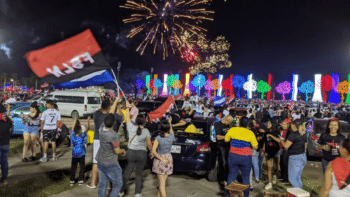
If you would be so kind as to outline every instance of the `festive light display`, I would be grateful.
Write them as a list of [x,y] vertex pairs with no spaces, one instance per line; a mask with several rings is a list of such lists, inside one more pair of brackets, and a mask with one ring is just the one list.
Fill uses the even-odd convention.
[[339,103],[340,101],[340,97],[338,91],[339,75],[340,74],[332,74],[332,88],[330,97],[329,102],[335,103]]
[[212,91],[214,87],[213,88],[212,81],[209,79],[208,78],[204,87],[207,91],[207,97],[210,97],[211,93],[211,89]]
[[308,94],[309,94],[313,93],[315,89],[314,84],[312,81],[308,80],[308,81],[302,83],[299,89],[299,91],[305,94],[306,100],[307,102],[308,100]]
[[222,86],[223,76],[224,75],[220,74],[218,76],[218,88],[219,86],[217,95],[220,97],[221,97],[222,90]]
[[338,84],[338,93],[342,94],[341,95],[341,100],[343,103],[344,98],[344,94],[348,94],[349,90],[349,82],[345,80],[341,82]]
[[154,84],[153,84],[155,88],[156,91],[155,94],[158,95],[158,89],[162,87],[163,85],[163,84],[160,79],[156,78],[155,80],[154,78]]
[[293,101],[297,101],[298,87],[298,82],[299,76],[297,74],[293,74],[293,80],[292,85],[293,83],[292,87],[293,85],[292,90],[292,99]]
[[[347,96],[345,103],[348,104],[350,104],[350,85],[349,88]],[[350,74],[348,74],[348,82],[350,82]]]
[[232,66],[232,62],[229,60],[229,56],[228,52],[230,47],[230,45],[224,36],[219,36],[214,40],[216,41],[211,41],[210,46],[208,43],[210,42],[201,37],[200,39],[197,43],[199,51],[200,51],[197,59],[196,60],[196,65],[193,66],[189,68],[191,74],[194,75],[200,73],[200,72],[215,73],[217,72],[217,69],[225,68],[229,68]]
[[187,85],[191,83],[189,83],[190,81],[190,75],[188,72],[186,75],[185,89],[183,94],[184,96],[189,95],[191,94],[189,88],[187,88]]
[[206,81],[205,76],[201,74],[198,74],[192,81],[192,85],[198,88],[197,91],[198,89],[198,94],[200,97],[200,89],[205,85]]
[[167,84],[170,88],[169,89],[169,94],[171,94],[172,90],[172,86],[173,82],[175,79],[175,75],[173,74],[169,76],[168,76],[167,80]]
[[[270,74],[268,74],[268,84],[271,88],[273,86],[271,86],[272,80],[272,75]],[[270,91],[268,91],[267,96],[267,100],[270,100],[271,98],[271,92],[272,92],[270,88]]]
[[167,96],[168,95],[167,86],[167,82],[168,74],[164,74],[163,83],[164,81],[163,85],[163,89],[162,94],[163,96]]
[[225,96],[233,94],[232,93],[232,86],[231,81],[233,80],[229,78],[222,81],[222,88],[225,92]]
[[172,86],[174,89],[174,96],[179,94],[179,89],[181,89],[183,85],[182,84],[180,80],[176,79],[173,81],[173,86]]
[[148,85],[150,81],[150,75],[146,75],[146,83],[145,83],[147,86],[147,94],[150,94],[150,89]]
[[125,5],[119,7],[132,10],[138,12],[132,14],[130,18],[122,20],[125,23],[132,23],[137,27],[133,28],[128,36],[130,39],[136,35],[145,35],[144,39],[137,49],[142,55],[148,45],[154,45],[153,53],[156,53],[157,49],[163,53],[163,59],[168,58],[169,48],[175,55],[175,49],[180,50],[180,48],[183,44],[184,40],[182,40],[180,36],[182,32],[186,31],[194,34],[199,37],[202,37],[202,33],[207,31],[198,24],[202,24],[206,20],[214,20],[207,15],[215,13],[212,11],[207,11],[206,7],[209,2],[208,0],[193,0],[189,1],[183,0],[169,0],[165,1],[157,0],[128,0]]
[[193,87],[192,81],[190,82],[186,85],[187,90],[188,88],[190,92],[192,92],[196,91],[197,88],[194,86]]
[[285,99],[285,94],[289,94],[291,91],[291,85],[288,81],[284,81],[286,82],[283,82],[279,84],[277,84],[279,85],[275,87],[275,90],[280,94],[282,94],[283,98],[284,101]]
[[327,99],[327,95],[326,92],[327,92],[331,91],[332,85],[332,77],[329,75],[324,75],[326,76],[322,76],[321,81],[321,86],[323,93],[323,100],[325,103]]
[[314,90],[314,94],[312,100],[314,102],[322,102],[321,87],[321,79],[322,75],[320,74],[315,74],[315,81],[314,85],[315,89]]
[[237,95],[238,98],[240,98],[240,91],[243,87],[245,82],[246,82],[244,77],[239,75],[234,75],[236,76],[233,76],[231,83],[234,86],[232,87],[238,88]]
[[138,94],[142,93],[141,92],[141,90],[144,86],[145,88],[145,83],[142,81],[144,80],[138,79],[136,81],[136,86],[138,90]]
[[264,97],[264,93],[266,93],[270,91],[271,89],[271,88],[268,83],[262,80],[260,80],[257,84],[257,91],[261,93],[261,98],[263,101]]
[[218,84],[218,79],[213,79],[215,80],[212,80],[211,86],[214,91],[214,97],[216,97],[216,89],[217,91],[219,87]]
[[257,83],[254,79],[253,81],[252,74],[251,74],[249,75],[248,76],[248,81],[246,83],[245,82],[243,86],[244,90],[246,90],[247,91],[248,99],[252,99],[252,92],[255,91],[256,91],[257,87]]
[[155,85],[155,79],[159,78],[158,77],[158,75],[156,74],[154,74],[153,81],[153,88],[154,86],[152,93],[153,95],[157,95],[157,91],[158,89]]

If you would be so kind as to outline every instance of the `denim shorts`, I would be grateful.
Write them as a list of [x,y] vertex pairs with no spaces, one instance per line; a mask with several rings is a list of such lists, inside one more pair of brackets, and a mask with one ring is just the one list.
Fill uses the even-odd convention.
[[39,135],[39,133],[38,128],[40,127],[34,126],[27,126],[23,133],[25,134],[34,135]]

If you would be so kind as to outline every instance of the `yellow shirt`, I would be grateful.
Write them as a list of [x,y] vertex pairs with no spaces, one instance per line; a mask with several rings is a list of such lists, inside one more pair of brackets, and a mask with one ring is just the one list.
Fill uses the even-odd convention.
[[231,141],[230,153],[232,153],[240,155],[244,155],[248,156],[251,155],[251,147],[258,146],[258,143],[255,136],[253,132],[245,128],[239,127],[236,127],[229,129],[226,135],[225,136],[225,142],[229,142]]
[[[126,110],[122,110],[122,112],[125,118],[126,114]],[[124,117],[123,123],[127,122],[126,121]]]

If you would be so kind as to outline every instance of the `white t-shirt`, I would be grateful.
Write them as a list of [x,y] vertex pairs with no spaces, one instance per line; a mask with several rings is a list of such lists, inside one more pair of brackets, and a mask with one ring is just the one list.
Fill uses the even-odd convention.
[[44,123],[43,130],[53,130],[57,129],[57,121],[60,121],[61,119],[61,114],[55,109],[47,109],[42,113],[41,120],[45,122]]
[[295,114],[292,114],[293,120],[300,119],[301,117],[300,113],[299,115]]
[[7,100],[6,100],[5,104],[14,103],[16,102],[16,99],[15,98],[11,98]]

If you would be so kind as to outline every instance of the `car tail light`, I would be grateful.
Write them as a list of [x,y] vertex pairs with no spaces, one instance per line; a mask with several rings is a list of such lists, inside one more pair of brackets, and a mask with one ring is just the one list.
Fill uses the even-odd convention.
[[84,111],[87,111],[87,105],[84,106]]
[[210,152],[211,148],[210,150],[209,142],[203,142],[199,144],[196,150],[196,152]]

